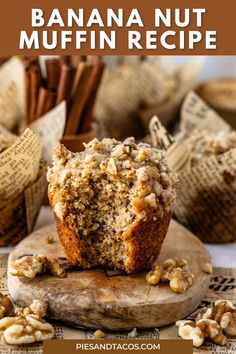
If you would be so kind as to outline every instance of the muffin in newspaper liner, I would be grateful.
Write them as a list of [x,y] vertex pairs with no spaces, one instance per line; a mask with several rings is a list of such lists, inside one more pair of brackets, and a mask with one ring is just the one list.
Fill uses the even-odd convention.
[[196,165],[179,173],[179,177],[180,183],[175,206],[174,214],[178,221],[185,225],[188,228],[204,242],[213,243],[224,243],[236,241],[236,148],[234,148],[220,155],[214,155],[205,159],[202,163]]
[[[236,153],[235,138],[231,127],[197,95],[193,92],[189,92],[182,106],[181,112],[180,133],[173,138],[168,132],[157,117],[153,117],[150,123],[150,131],[153,145],[166,150],[168,161],[173,170],[178,173],[179,179],[179,186],[174,211],[174,215],[177,220],[188,228],[204,242],[215,243],[223,243],[236,241]],[[218,137],[219,133],[222,140],[228,144],[219,146],[222,150],[206,150],[207,154],[203,154],[204,150],[198,150],[199,146],[199,136],[201,137],[200,143],[212,137]],[[231,140],[227,140],[230,136],[234,138]]]
[[101,137],[112,137],[121,140],[129,136],[133,136],[137,138],[143,138],[148,132],[148,128],[149,122],[153,114],[158,114],[161,120],[164,124],[168,124],[174,118],[177,111],[184,96],[193,85],[195,79],[200,69],[201,63],[195,60],[178,67],[171,61],[166,58],[147,57],[141,61],[134,57],[132,61],[127,59],[112,68],[106,70],[104,76],[98,95],[96,102],[94,115],[99,127]]
[[7,199],[5,203],[1,203],[0,208],[0,247],[6,246],[10,246],[15,245],[32,231],[35,223],[46,191],[47,185],[46,179],[47,163],[43,160],[41,160],[39,173],[37,180],[25,189],[20,195]]
[[[236,241],[236,156],[235,137],[232,142],[225,145],[226,139],[233,134],[232,127],[225,121],[198,96],[194,92],[190,92],[187,96],[182,106],[180,127],[182,132],[194,138],[193,143],[189,145],[188,137],[183,141],[190,149],[190,160],[179,173],[180,184],[174,213],[177,220],[186,226],[204,242],[215,243],[223,243]],[[206,155],[202,154],[201,147],[201,142],[215,136],[221,144],[217,147],[223,150],[212,149],[210,154]],[[198,140],[200,137],[200,147]]]

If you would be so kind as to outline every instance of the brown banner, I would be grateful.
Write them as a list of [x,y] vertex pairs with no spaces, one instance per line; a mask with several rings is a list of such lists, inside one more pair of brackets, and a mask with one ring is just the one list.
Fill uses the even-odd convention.
[[[193,55],[201,54],[208,55],[236,55],[236,42],[234,38],[235,30],[236,0],[219,1],[199,0],[158,0],[150,0],[146,1],[140,0],[89,0],[72,0],[68,1],[60,0],[55,1],[41,0],[25,0],[19,1],[9,0],[1,2],[0,11],[0,55],[21,54],[75,54],[79,54],[116,55],[155,55],[159,54],[170,55],[182,54]],[[119,23],[111,22],[111,28],[107,22],[107,8],[114,10],[117,15],[120,8],[123,13],[120,19],[123,27],[119,27]],[[132,22],[130,16],[134,8],[137,9],[143,24],[133,24],[129,27]],[[30,36],[34,30],[32,49],[20,49],[20,38],[22,35],[22,48],[26,48],[25,35]],[[88,26],[91,13],[94,8],[98,9],[100,18],[91,27]],[[68,24],[68,8],[79,14],[79,9],[83,9],[84,13],[77,18],[77,23],[72,15],[72,22]],[[32,27],[32,8],[41,9],[36,20],[36,27]],[[113,40],[116,48],[112,50],[103,36],[111,38],[111,31],[115,32]],[[128,37],[137,36],[139,49],[134,45],[129,49]],[[50,23],[50,18],[54,8],[59,9],[59,15],[54,13],[54,21]],[[155,9],[159,9],[159,15],[155,18]],[[62,49],[62,42],[65,42],[65,49]],[[131,36],[128,32],[137,31]],[[164,36],[163,33],[167,31],[171,31]],[[166,18],[163,23],[163,13]],[[133,21],[136,16],[132,13]],[[169,27],[168,16],[171,21]],[[24,35],[20,32],[26,31]],[[101,48],[104,42],[104,49]]]
[[192,354],[193,350],[192,341],[186,340],[138,340],[110,340],[105,339],[101,340],[48,340],[43,343],[44,354],[65,354],[65,353],[69,354],[82,353],[91,351],[94,353],[108,353],[112,354],[115,353],[120,354],[125,352],[132,353],[142,354],[146,352],[150,353],[171,354],[179,353],[184,354]]

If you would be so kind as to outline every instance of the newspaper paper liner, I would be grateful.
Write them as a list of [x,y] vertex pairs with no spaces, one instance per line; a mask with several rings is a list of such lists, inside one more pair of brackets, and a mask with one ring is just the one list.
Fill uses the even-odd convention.
[[38,179],[28,187],[21,194],[6,201],[5,205],[1,205],[0,211],[1,215],[0,222],[0,247],[12,245],[16,244],[31,232],[35,223],[36,219],[42,203],[43,198],[45,194],[47,185],[46,180],[46,174],[47,164],[44,160],[41,163]]
[[9,130],[17,129],[21,118],[23,118],[25,110],[24,95],[24,70],[22,61],[16,57],[12,57],[1,66],[0,71],[0,122],[3,126]]
[[[236,226],[236,149],[232,149],[225,153],[206,158],[199,164],[195,166],[190,166],[190,159],[183,156],[187,156],[185,143],[179,140],[180,134],[176,141],[166,146],[162,146],[166,150],[169,162],[172,168],[179,173],[180,184],[175,207],[174,214],[178,221],[187,227],[204,242],[215,243],[222,243],[236,241],[236,236],[235,232]],[[195,129],[206,134],[209,132],[228,132],[231,130],[229,125],[216,113],[211,109],[194,92],[190,92],[187,96],[183,105],[181,115],[181,127],[185,132],[190,133]],[[163,142],[166,132],[165,127],[155,132],[157,136],[153,141],[155,144],[158,139]],[[152,126],[150,122],[150,129],[152,133]]]
[[42,159],[39,174],[39,176],[36,182],[26,189],[24,193],[25,201],[26,216],[27,228],[27,234],[28,234],[32,231],[36,221],[42,202],[44,198],[47,187],[46,175],[48,163],[43,160]]
[[[199,307],[188,319],[193,319],[196,315],[199,309],[214,302],[219,299],[226,299],[234,303],[236,302],[236,270],[228,268],[214,268],[210,286],[206,295]],[[159,329],[157,328],[149,330],[143,329],[137,329],[137,339],[178,339],[178,328],[174,325],[173,325]],[[70,328],[59,322],[53,324],[55,332],[55,339],[74,339],[78,340],[83,339],[94,339],[93,332]],[[225,347],[218,346],[207,341],[201,348],[193,348],[193,353],[204,354],[222,354],[222,352],[229,354],[235,354],[236,338],[234,337],[228,337],[227,344]],[[0,344],[0,354],[9,354],[14,352],[16,354],[43,354],[43,344],[39,343],[15,346]],[[8,255],[4,254],[0,254],[0,290],[4,295],[9,295],[7,287],[7,261]],[[111,332],[106,334],[109,339],[124,339],[128,338],[128,332]]]
[[[221,243],[235,241],[236,237],[235,231],[236,227],[236,149],[232,149],[220,155],[214,155],[203,160],[199,165],[190,167],[180,172],[179,177],[181,182],[174,213],[177,219],[189,228],[194,233],[200,237],[202,241],[212,243]],[[186,98],[182,108],[181,117],[181,128],[185,131],[191,132],[193,129],[206,134],[210,133],[229,132],[232,128],[198,96],[194,92],[190,92]]]
[[224,132],[228,132],[232,130],[232,127],[225,121],[212,109],[195,93],[191,90],[186,97],[181,109],[181,113],[180,130],[190,132],[195,129],[202,132],[207,132],[211,131],[213,133]]
[[236,148],[221,155],[209,157],[206,161],[193,167],[188,171],[184,171],[179,174],[180,184],[174,212],[176,217],[180,222],[188,227],[192,232],[200,237],[204,242],[217,243],[235,241],[236,237],[235,233],[236,227]]
[[52,157],[54,150],[62,137],[64,132],[66,120],[66,104],[64,100],[61,103],[44,115],[35,121],[30,124],[29,127],[40,139],[42,144],[42,157],[47,161],[50,166],[52,162]]
[[17,139],[15,143],[5,150],[0,155],[0,173],[1,177],[0,192],[0,245],[3,246],[11,244],[15,244],[18,242],[31,231],[33,225],[41,202],[41,195],[44,191],[46,169],[45,163],[40,170],[41,148],[41,142],[35,133],[31,129],[26,129],[22,135]]

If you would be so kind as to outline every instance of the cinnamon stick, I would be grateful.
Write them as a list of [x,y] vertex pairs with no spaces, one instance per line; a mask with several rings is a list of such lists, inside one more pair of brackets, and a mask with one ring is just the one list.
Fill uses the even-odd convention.
[[71,55],[71,62],[74,67],[77,68],[80,62],[85,62],[87,58],[86,56],[75,55]]
[[59,80],[60,74],[60,63],[59,59],[49,59],[45,61],[46,65],[46,69],[48,85],[49,89],[53,89],[57,88]]
[[31,119],[30,116],[30,104],[31,88],[30,71],[30,70],[31,69],[27,68],[25,70],[25,99],[26,117],[26,123],[29,124]]
[[22,58],[25,68],[29,68],[33,66],[38,66],[39,68],[39,63],[38,56],[23,56]]
[[59,61],[60,59],[60,64],[61,66],[65,64],[67,65],[71,65],[71,56],[69,55],[65,56],[60,56],[60,57]]
[[72,104],[70,108],[68,120],[65,132],[66,135],[72,135],[76,134],[79,128],[81,118],[85,103],[89,94],[89,82],[91,74],[93,69],[93,65],[89,63],[84,62],[80,62],[77,71],[76,75],[78,79],[76,85],[73,96],[73,100]]
[[75,68],[70,65],[65,65],[64,63],[61,67],[60,79],[59,80],[57,97],[56,104],[59,104],[61,101],[66,100],[68,104],[71,95],[74,79],[76,70],[75,69]]
[[28,122],[32,122],[36,117],[36,113],[37,105],[38,95],[40,84],[40,80],[41,78],[39,68],[38,66],[34,66],[29,69],[30,79],[30,104],[29,113]]
[[91,123],[93,116],[92,116],[95,103],[96,97],[102,78],[105,66],[105,65],[102,61],[98,60],[94,61],[93,62],[93,69],[90,80],[89,87],[89,94],[85,105],[83,110],[82,117],[79,129],[79,133],[85,132],[89,131],[91,127]]
[[54,108],[56,100],[56,93],[54,90],[50,90],[43,87],[41,87],[39,91],[38,102],[36,116],[37,119],[49,111],[53,108]]

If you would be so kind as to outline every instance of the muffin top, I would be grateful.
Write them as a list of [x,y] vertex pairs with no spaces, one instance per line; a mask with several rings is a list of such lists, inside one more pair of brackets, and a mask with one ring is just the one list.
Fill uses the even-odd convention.
[[83,205],[83,199],[87,197],[87,203],[92,199],[98,198],[97,193],[97,189],[101,180],[106,180],[105,184],[103,183],[102,189],[116,186],[116,190],[120,189],[122,194],[129,194],[129,200],[131,207],[133,213],[143,215],[143,211],[147,208],[157,209],[161,205],[164,209],[169,210],[173,209],[173,204],[176,194],[177,177],[170,169],[164,152],[160,150],[152,148],[150,145],[142,143],[136,144],[135,139],[131,137],[121,142],[114,139],[105,138],[101,141],[95,138],[87,144],[84,144],[85,148],[84,152],[74,153],[67,150],[63,145],[59,145],[56,149],[53,158],[53,166],[48,170],[49,193],[54,194],[55,198],[54,205],[57,204],[55,211],[58,217],[62,219],[66,214],[68,210],[68,206],[71,202],[80,200]]
[[185,141],[190,149],[191,153],[191,165],[195,165],[199,163],[204,159],[213,155],[217,155],[225,153],[231,149],[236,148],[236,130],[231,132],[221,132],[217,134],[213,134],[209,133],[208,134],[200,132],[194,132],[188,137],[187,137]]

